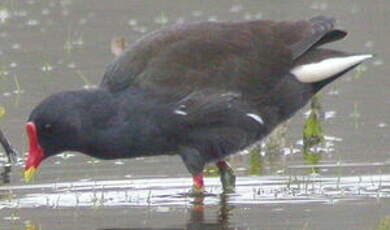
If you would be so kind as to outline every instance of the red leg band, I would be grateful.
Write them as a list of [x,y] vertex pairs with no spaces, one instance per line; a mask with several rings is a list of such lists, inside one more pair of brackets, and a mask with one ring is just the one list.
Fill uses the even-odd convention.
[[224,160],[220,161],[219,161],[216,163],[217,167],[221,170],[223,170],[230,167]]
[[203,173],[197,173],[199,174],[194,174],[193,177],[193,182],[194,186],[198,189],[202,189],[204,188]]

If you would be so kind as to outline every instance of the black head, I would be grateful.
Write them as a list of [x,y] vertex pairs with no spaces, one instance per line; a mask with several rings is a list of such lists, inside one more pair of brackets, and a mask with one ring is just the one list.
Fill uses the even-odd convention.
[[45,150],[45,157],[48,157],[54,154],[69,150],[73,150],[79,139],[79,135],[81,128],[81,119],[80,114],[85,103],[82,96],[79,91],[70,91],[56,94],[49,97],[40,103],[32,112],[27,122],[31,122],[35,125],[38,139],[40,146]]
[[41,161],[53,155],[66,151],[80,151],[83,145],[82,124],[82,116],[87,105],[96,98],[93,97],[93,91],[72,91],[62,92],[51,96],[42,101],[31,113],[26,126],[29,142],[29,148],[28,159],[25,168],[25,176],[26,180],[31,179],[33,172],[39,165]]

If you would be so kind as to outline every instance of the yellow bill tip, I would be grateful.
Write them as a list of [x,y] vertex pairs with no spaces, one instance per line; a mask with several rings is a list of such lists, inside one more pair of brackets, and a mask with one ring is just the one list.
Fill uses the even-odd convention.
[[24,171],[24,178],[25,182],[30,182],[33,178],[36,171],[36,168],[34,167],[30,167],[29,169]]

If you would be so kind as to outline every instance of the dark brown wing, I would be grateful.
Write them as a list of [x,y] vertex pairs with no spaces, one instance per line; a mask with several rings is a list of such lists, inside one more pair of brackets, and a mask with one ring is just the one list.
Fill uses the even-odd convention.
[[[258,21],[250,23],[200,23],[176,26],[156,32],[146,37],[135,44],[123,55],[116,60],[108,67],[103,79],[101,86],[115,92],[131,86],[149,89],[163,93],[172,91],[173,86],[177,92],[185,94],[199,88],[211,88],[235,90],[242,90],[250,88],[261,88],[275,80],[289,69],[292,64],[291,52],[282,40],[273,35],[273,24],[265,21]],[[254,30],[256,26],[262,28]]]
[[306,21],[290,22],[257,21],[234,23],[215,23],[207,22],[173,26],[153,33],[138,41],[108,67],[101,83],[101,87],[107,88],[113,92],[119,92],[129,87],[148,89],[158,94],[167,94],[186,95],[198,89],[214,89],[220,91],[231,91],[238,92],[245,96],[252,97],[263,94],[272,86],[286,75],[293,65],[294,59],[318,42],[333,28],[333,19],[319,16]]
[[299,21],[294,24],[288,23],[281,23],[278,27],[279,36],[286,39],[285,41],[289,46],[292,51],[293,56],[294,60],[302,55],[311,48],[315,46],[319,46],[323,44],[344,38],[348,34],[344,31],[340,30],[334,30],[335,20],[333,17],[323,16],[318,16],[312,18],[307,21]]
[[165,112],[158,112],[159,125],[161,132],[177,145],[194,148],[198,150],[206,162],[211,160],[220,159],[241,149],[252,143],[268,133],[261,116],[257,114],[257,110],[252,106],[243,101],[239,94],[231,93],[214,93],[207,91],[197,91],[190,94],[181,100],[173,104],[171,108]]

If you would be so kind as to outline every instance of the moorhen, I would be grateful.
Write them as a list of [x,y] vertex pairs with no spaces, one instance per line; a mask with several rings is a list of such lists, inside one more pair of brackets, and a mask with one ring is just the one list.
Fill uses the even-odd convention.
[[371,54],[349,54],[341,51],[319,48],[324,44],[344,38],[348,32],[334,28],[335,21],[332,17],[318,16],[310,19],[293,22],[278,22],[263,20],[240,22],[201,22],[176,25],[158,30],[140,39],[132,45],[107,67],[99,88],[60,92],[45,99],[33,110],[26,125],[29,142],[29,151],[24,174],[26,181],[30,180],[42,160],[64,151],[76,151],[101,159],[112,159],[169,154],[178,154],[193,177],[195,193],[204,189],[202,171],[206,163],[215,162],[220,170],[224,191],[233,190],[235,179],[232,169],[223,159],[227,156],[242,150],[265,137],[279,124],[289,118],[307,103],[310,98],[325,86],[372,56]]

